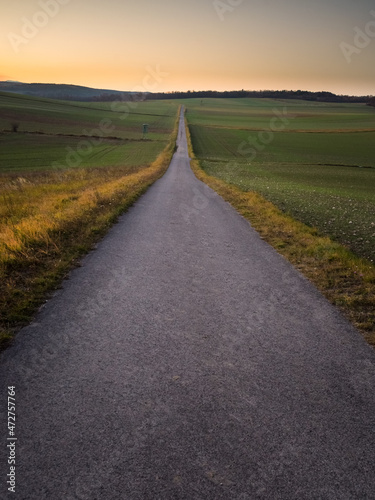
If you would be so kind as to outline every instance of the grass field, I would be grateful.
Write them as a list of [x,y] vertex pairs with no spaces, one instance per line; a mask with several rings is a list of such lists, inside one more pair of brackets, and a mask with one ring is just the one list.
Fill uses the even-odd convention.
[[245,191],[255,191],[274,203],[286,213],[330,236],[362,257],[375,261],[375,110],[364,105],[318,103],[265,99],[206,99],[186,101],[187,115],[194,151],[205,172],[240,188]]
[[[13,172],[17,173],[55,168],[117,166],[126,164],[131,165],[142,165],[152,162],[168,143],[173,126],[177,107],[173,102],[108,103],[75,103],[29,98],[24,96],[0,93],[0,173]],[[146,140],[143,140],[143,124],[150,125]],[[11,133],[12,124],[19,124],[18,133]]]
[[138,166],[151,163],[163,149],[168,141],[168,135],[165,140],[149,141],[128,141],[120,140],[79,138],[63,136],[28,134],[16,133],[18,134],[0,134],[0,170],[3,174],[8,173],[23,174],[34,171],[83,167],[121,166],[126,165]]
[[[0,217],[0,344],[7,344],[17,328],[29,320],[35,310],[44,300],[47,292],[55,287],[77,259],[91,248],[92,244],[106,231],[120,213],[130,206],[145,189],[161,176],[169,165],[175,147],[178,104],[171,102],[132,103],[132,109],[125,103],[118,103],[111,109],[111,104],[80,104],[0,94]],[[147,140],[142,139],[144,122],[150,125]],[[17,132],[10,132],[13,123],[20,124]]]

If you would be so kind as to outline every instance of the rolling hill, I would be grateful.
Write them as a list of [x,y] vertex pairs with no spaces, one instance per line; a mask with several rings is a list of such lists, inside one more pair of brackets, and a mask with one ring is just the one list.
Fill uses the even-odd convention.
[[96,89],[88,87],[74,85],[60,84],[25,83],[9,81],[2,81],[0,84],[0,91],[14,93],[36,97],[75,101],[92,101],[129,100],[131,92],[126,92],[104,89]]

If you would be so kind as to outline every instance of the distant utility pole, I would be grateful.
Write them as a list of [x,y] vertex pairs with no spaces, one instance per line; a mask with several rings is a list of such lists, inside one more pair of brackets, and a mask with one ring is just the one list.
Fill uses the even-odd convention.
[[143,124],[143,139],[146,139],[146,136],[148,132],[148,129],[149,125],[147,124]]

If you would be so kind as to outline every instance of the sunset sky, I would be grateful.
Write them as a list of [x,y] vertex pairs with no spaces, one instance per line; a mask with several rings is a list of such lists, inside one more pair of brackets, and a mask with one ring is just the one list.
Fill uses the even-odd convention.
[[373,0],[104,0],[0,0],[1,9],[0,24],[1,29],[0,50],[1,57],[0,80],[16,80],[26,82],[65,83],[121,90],[133,90],[142,88],[148,91],[262,89],[326,90],[340,94],[361,95],[375,95],[375,4]]

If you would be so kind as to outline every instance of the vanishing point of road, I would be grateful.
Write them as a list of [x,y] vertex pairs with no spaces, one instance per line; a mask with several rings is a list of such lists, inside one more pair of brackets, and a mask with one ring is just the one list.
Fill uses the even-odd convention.
[[[190,168],[184,122],[181,114],[178,149],[166,174],[124,215],[94,251],[89,254],[37,316],[34,322],[18,334],[15,344],[1,355],[1,458],[0,497],[21,500],[220,500],[280,499],[285,500],[375,500],[375,354],[358,333],[289,263],[276,253],[229,204],[195,178]],[[16,388],[16,440],[7,439],[6,403],[8,385]],[[8,492],[9,453],[11,442],[15,443],[16,493]]]

